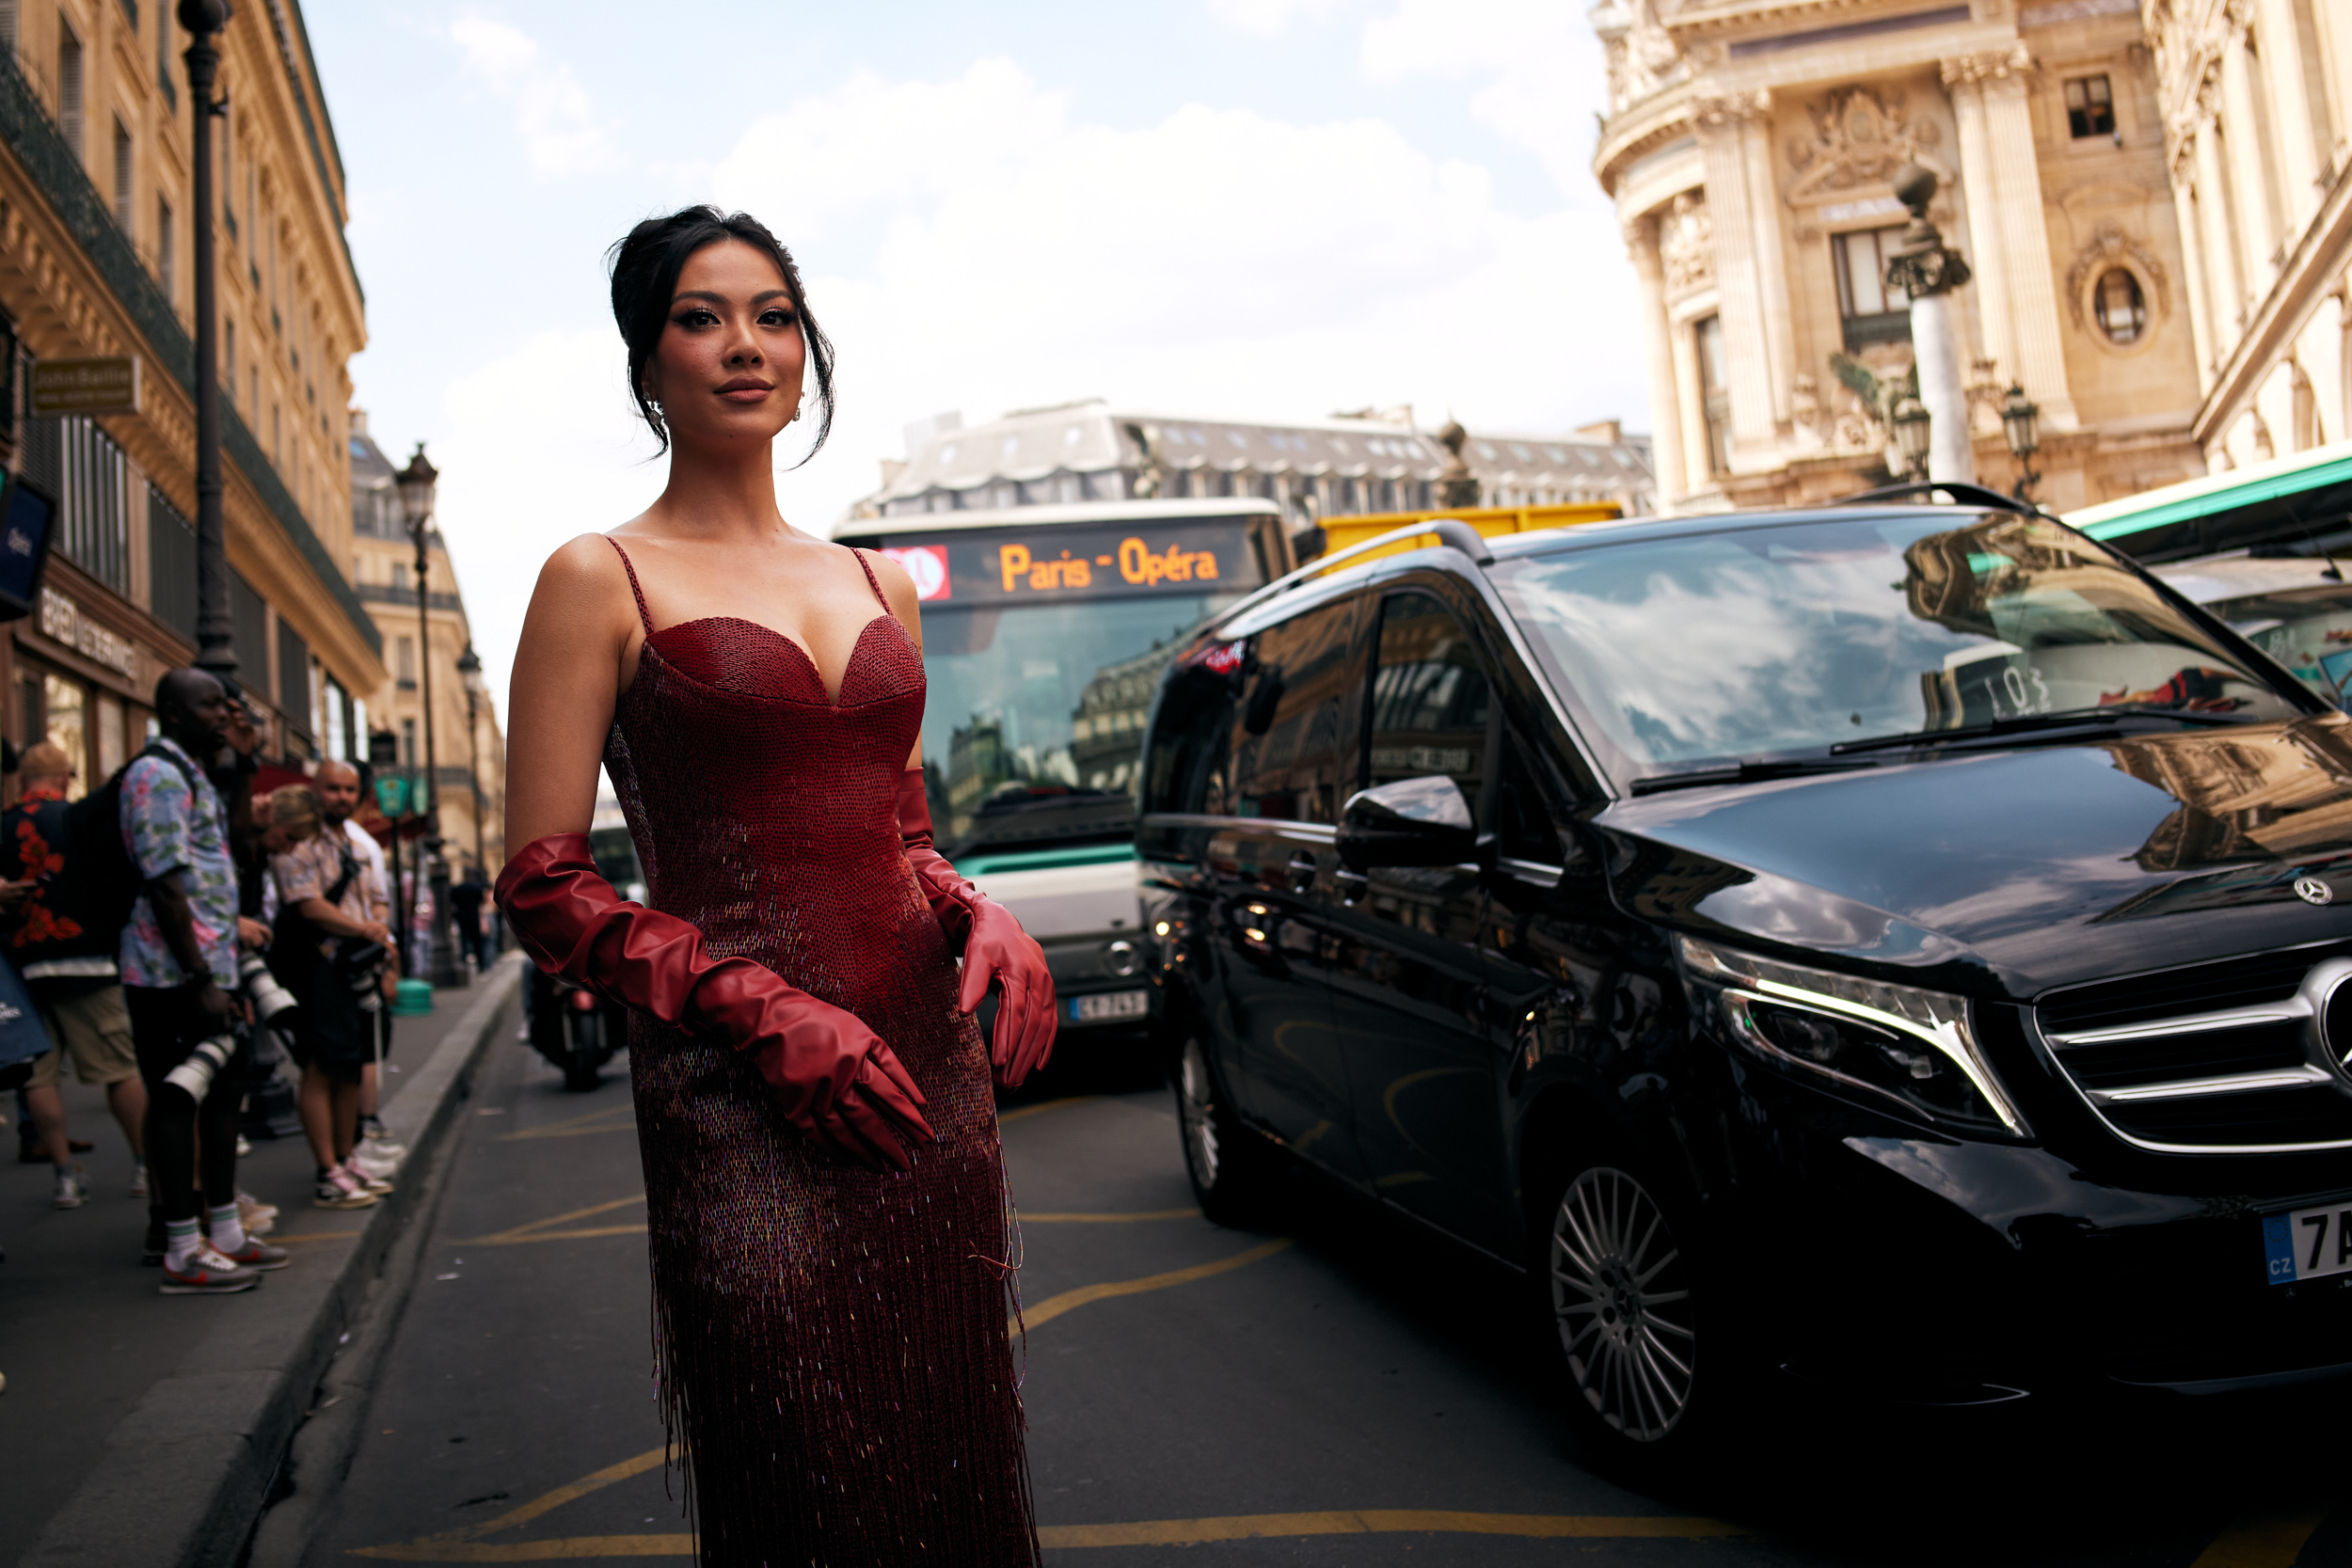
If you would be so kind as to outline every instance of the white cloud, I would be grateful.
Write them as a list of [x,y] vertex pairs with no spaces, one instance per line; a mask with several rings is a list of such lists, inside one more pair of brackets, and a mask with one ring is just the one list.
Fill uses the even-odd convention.
[[1321,21],[1343,9],[1349,0],[1206,0],[1209,12],[1219,21],[1244,31],[1268,35],[1281,32],[1295,20]]
[[508,24],[469,16],[451,24],[450,36],[464,53],[467,70],[513,104],[516,125],[532,166],[542,173],[560,174],[592,171],[611,162],[612,142],[593,116],[589,96],[564,63],[545,61],[538,42]]
[[1399,0],[1394,13],[1366,23],[1361,44],[1362,67],[1374,81],[1401,81],[1419,75],[1485,80],[1470,99],[1472,115],[1498,134],[1534,153],[1571,199],[1599,199],[1588,165],[1595,143],[1595,114],[1604,105],[1605,73],[1602,52],[1580,7],[1550,0]]

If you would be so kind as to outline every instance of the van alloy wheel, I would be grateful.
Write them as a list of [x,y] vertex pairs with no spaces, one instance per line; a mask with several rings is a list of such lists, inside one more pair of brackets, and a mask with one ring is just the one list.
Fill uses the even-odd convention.
[[1216,1191],[1221,1165],[1221,1146],[1217,1125],[1218,1114],[1216,1086],[1198,1038],[1186,1040],[1179,1065],[1179,1101],[1185,1153],[1196,1187],[1204,1192]]
[[1578,1396],[1613,1431],[1637,1445],[1660,1442],[1673,1433],[1690,1406],[1698,1365],[1689,1272],[1667,1217],[1651,1194],[1631,1175],[1612,1166],[1587,1168],[1569,1184],[1553,1214],[1549,1250],[1550,1295],[1565,1358]]

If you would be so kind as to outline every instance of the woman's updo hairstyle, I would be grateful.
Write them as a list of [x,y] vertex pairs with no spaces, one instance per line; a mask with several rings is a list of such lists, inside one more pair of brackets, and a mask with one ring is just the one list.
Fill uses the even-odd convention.
[[809,312],[800,277],[791,255],[758,220],[744,213],[726,214],[707,203],[641,222],[608,252],[613,311],[627,347],[629,388],[640,414],[665,451],[670,440],[661,411],[646,391],[645,375],[664,327],[681,271],[691,254],[709,245],[733,240],[751,245],[772,260],[781,273],[800,323],[818,421],[808,457],[824,445],[834,413],[833,347]]

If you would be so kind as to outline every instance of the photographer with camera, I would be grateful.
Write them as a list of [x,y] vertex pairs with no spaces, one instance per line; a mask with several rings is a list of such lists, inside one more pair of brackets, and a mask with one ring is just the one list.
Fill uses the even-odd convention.
[[273,829],[292,845],[271,860],[280,910],[272,948],[273,967],[300,1002],[294,1052],[301,1069],[300,1111],[317,1166],[313,1200],[318,1208],[344,1210],[370,1207],[390,1185],[360,1169],[353,1159],[359,1113],[362,1069],[372,1058],[382,971],[391,941],[389,929],[372,914],[383,894],[342,831],[327,828],[318,795],[307,785],[287,785],[270,799]]
[[140,879],[140,891],[121,933],[119,959],[138,1065],[149,1092],[146,1143],[151,1179],[166,1231],[162,1294],[214,1294],[251,1290],[262,1271],[285,1266],[287,1253],[246,1236],[235,1200],[236,1147],[246,1049],[239,1032],[238,890],[223,801],[197,759],[218,752],[231,719],[230,699],[215,678],[198,669],[167,673],[157,685],[154,707],[162,736],[121,774],[119,815],[123,844]]

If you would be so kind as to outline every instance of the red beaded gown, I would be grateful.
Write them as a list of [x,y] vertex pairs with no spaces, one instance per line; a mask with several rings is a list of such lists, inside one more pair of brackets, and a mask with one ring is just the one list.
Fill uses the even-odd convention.
[[746,956],[866,1022],[895,1052],[923,1091],[937,1143],[911,1149],[912,1172],[875,1173],[809,1141],[779,1116],[755,1066],[726,1044],[631,1017],[631,1073],[646,1189],[660,1396],[669,1432],[682,1443],[703,1560],[730,1565],[1032,1564],[1037,1560],[1017,1380],[1008,1337],[1011,1227],[986,1049],[974,1020],[957,1010],[958,972],[899,844],[894,790],[918,733],[927,690],[919,649],[884,604],[858,637],[835,700],[799,644],[755,623],[720,616],[654,629],[627,552],[616,542],[646,631],[637,674],[618,704],[604,759],[643,863],[651,906],[696,925],[711,957]]

